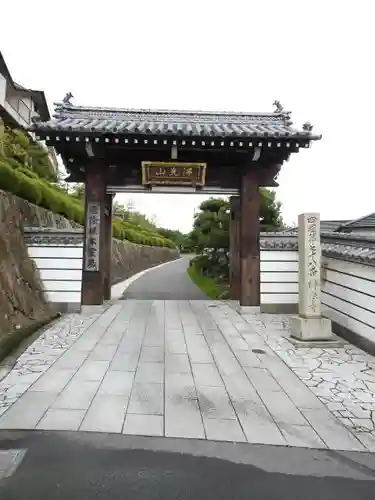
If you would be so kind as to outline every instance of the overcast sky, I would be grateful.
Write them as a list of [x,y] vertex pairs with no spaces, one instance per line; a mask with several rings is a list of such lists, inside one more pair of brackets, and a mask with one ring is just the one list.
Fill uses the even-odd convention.
[[[278,199],[283,202],[283,217],[291,224],[302,211],[319,211],[323,219],[346,219],[359,217],[375,211],[374,109],[375,77],[374,63],[375,57],[374,0],[315,0],[311,2],[296,0],[255,1],[251,0],[173,0],[105,0],[66,0],[62,2],[19,0],[15,2],[1,2],[0,46],[13,78],[24,86],[44,90],[52,112],[54,101],[61,101],[66,92],[72,91],[77,105],[125,107],[246,111],[271,111],[273,100],[278,99],[292,114],[296,126],[308,120],[314,123],[314,131],[324,134],[322,141],[292,157],[284,166],[279,177]],[[155,215],[160,226],[190,230],[194,208],[204,198],[193,195],[133,195],[136,208],[151,216]],[[118,195],[116,199],[126,201],[129,197]]]

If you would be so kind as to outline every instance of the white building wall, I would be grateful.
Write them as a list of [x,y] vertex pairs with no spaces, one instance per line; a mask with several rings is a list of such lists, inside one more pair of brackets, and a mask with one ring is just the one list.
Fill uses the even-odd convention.
[[5,78],[1,73],[0,75],[0,106],[4,106],[5,98],[6,96],[7,82]]
[[333,321],[345,328],[370,341],[375,342],[375,267],[338,259],[323,257],[322,284],[322,313]]
[[38,269],[45,291],[47,300],[52,303],[59,304],[81,304],[81,298],[82,263],[83,251],[83,245],[75,247],[55,246],[30,246],[28,249],[29,256],[33,258]]
[[67,233],[63,236],[54,237],[52,231],[49,235],[45,235],[41,237],[26,235],[26,241],[28,248],[29,257],[33,259],[38,269],[47,300],[58,310],[67,310],[71,311],[80,309],[81,301],[82,264],[83,260],[83,241],[81,236],[70,238],[74,243],[67,242]]
[[294,250],[267,250],[265,249],[260,251],[261,266],[261,274],[260,278],[261,284],[261,304],[298,304],[298,252]]

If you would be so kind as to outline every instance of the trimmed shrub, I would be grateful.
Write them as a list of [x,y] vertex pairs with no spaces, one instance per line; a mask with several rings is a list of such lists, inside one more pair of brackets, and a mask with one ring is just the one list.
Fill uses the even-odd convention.
[[34,172],[27,168],[21,166],[16,169],[17,172],[19,172],[32,179],[34,179],[40,182],[40,179],[38,175]]
[[122,240],[124,239],[124,231],[122,227],[122,224],[120,220],[114,220],[112,224],[113,230],[113,237],[117,239]]
[[[24,167],[20,166],[14,169],[6,162],[0,162],[0,188],[19,196],[56,214],[59,214],[73,221],[83,225],[84,223],[84,208],[82,202],[75,199],[59,187],[39,178],[36,173]],[[143,245],[163,247],[176,248],[172,241],[162,237],[159,233],[153,232],[138,225],[127,221],[117,219],[113,221],[113,237],[120,240],[127,240],[133,243]]]
[[40,205],[45,208],[57,214],[61,212],[61,204],[59,199],[56,195],[56,192],[49,187],[45,182],[41,182],[41,198]]
[[19,179],[16,173],[11,166],[6,163],[0,161],[0,188],[15,194],[17,193],[19,185]]
[[24,168],[22,163],[20,162],[16,159],[12,157],[10,157],[6,159],[7,164],[13,168],[14,169],[22,169],[29,170],[25,168]]
[[27,200],[37,205],[40,203],[42,194],[41,193],[41,184],[38,180],[30,178],[20,171],[16,170],[15,172],[18,178],[19,182],[18,188],[16,194],[22,198]]
[[74,218],[73,220],[79,224],[84,225],[84,209],[82,205],[79,205],[73,202],[72,206],[74,213]]

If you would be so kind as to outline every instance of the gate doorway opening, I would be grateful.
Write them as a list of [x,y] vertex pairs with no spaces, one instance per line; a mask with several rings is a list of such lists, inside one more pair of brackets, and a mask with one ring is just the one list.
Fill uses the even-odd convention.
[[67,182],[85,182],[85,235],[82,277],[82,305],[99,305],[110,298],[111,283],[112,202],[114,193],[193,193],[231,196],[230,265],[231,298],[240,301],[241,306],[260,307],[260,259],[259,236],[260,187],[277,187],[276,178],[284,161],[301,148],[307,148],[320,137],[312,132],[312,126],[306,122],[301,129],[292,128],[289,112],[284,110],[278,101],[274,102],[275,112],[257,113],[114,109],[76,106],[71,103],[71,94],[67,94],[62,103],[57,104],[55,118],[46,122],[34,122],[32,131],[60,154],[69,173]]

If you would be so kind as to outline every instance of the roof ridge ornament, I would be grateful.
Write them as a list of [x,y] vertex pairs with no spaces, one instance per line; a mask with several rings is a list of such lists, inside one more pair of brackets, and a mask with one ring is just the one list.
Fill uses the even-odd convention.
[[62,110],[65,108],[69,108],[73,107],[73,104],[71,103],[71,99],[75,97],[73,95],[69,90],[68,94],[67,92],[61,102],[55,102],[54,104],[56,113],[57,112]]
[[285,113],[284,108],[281,104],[280,101],[276,100],[273,102],[273,106],[275,106],[276,110],[275,108],[274,113]]
[[274,114],[278,114],[283,116],[285,120],[286,125],[289,126],[293,125],[293,121],[291,121],[291,111],[288,111],[284,109],[279,100],[275,100],[273,103],[273,106],[275,106]]
[[311,132],[313,129],[313,125],[311,124],[312,123],[308,121],[304,123],[302,127],[304,131]]

